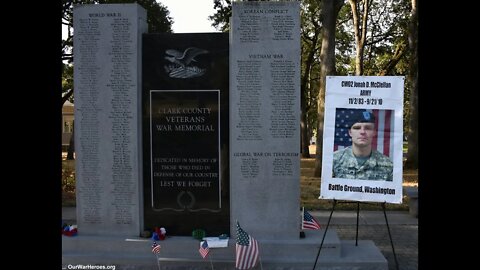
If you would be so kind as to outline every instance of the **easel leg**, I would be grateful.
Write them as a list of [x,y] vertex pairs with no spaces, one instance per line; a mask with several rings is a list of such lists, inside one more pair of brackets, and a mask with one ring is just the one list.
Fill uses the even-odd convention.
[[396,255],[392,238],[390,231],[389,225],[386,213],[386,202],[382,203],[382,207],[384,214],[385,219],[388,232],[392,249],[395,262],[396,266],[396,270],[399,270],[399,267]]
[[355,240],[356,238],[355,246],[358,246],[358,236],[359,220],[359,214],[360,204],[361,203],[357,202],[357,211],[356,220],[357,218],[356,223],[356,236]]
[[316,266],[320,253],[321,250],[324,242],[325,236],[326,238],[326,234],[328,230],[328,229],[335,207],[337,201],[334,198],[332,209],[328,220],[327,225],[324,232],[320,246],[317,254],[316,259],[314,264],[313,269],[314,270]]

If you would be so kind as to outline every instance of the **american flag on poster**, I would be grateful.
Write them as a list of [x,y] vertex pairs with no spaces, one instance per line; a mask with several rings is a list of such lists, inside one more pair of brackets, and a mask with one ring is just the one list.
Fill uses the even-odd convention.
[[200,244],[199,252],[201,256],[205,259],[209,252],[210,251],[207,241],[202,241]]
[[236,229],[237,227],[236,251],[236,268],[241,269],[249,269],[255,267],[259,257],[259,253],[258,244],[256,240],[245,232],[240,226],[237,221]]
[[[375,115],[375,125],[377,128],[377,135],[373,142],[373,148],[387,156],[392,157],[393,151],[393,140],[391,140],[393,135],[394,119],[393,110],[385,110],[371,109],[370,111]],[[351,145],[351,139],[348,132],[349,117],[356,111],[363,111],[366,109],[360,109],[336,108],[335,124],[334,151],[347,147]]]

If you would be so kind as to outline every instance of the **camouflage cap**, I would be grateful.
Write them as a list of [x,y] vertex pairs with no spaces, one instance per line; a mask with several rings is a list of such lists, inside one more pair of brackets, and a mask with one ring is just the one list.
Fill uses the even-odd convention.
[[375,123],[375,117],[373,113],[363,109],[361,110],[355,110],[350,118],[350,122],[349,127],[353,126],[356,123]]

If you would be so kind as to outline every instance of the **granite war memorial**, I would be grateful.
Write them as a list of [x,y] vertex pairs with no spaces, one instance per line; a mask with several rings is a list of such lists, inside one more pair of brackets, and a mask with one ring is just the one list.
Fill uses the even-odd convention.
[[[300,5],[298,1],[275,2],[253,2],[232,2],[231,33],[207,33],[183,34],[147,33],[146,12],[139,4],[112,4],[82,5],[74,8],[75,100],[75,132],[78,236],[62,238],[62,264],[111,264],[120,269],[144,269],[186,267],[193,269],[211,268],[198,253],[199,241],[192,237],[192,231],[202,229],[207,237],[229,236],[225,247],[212,248],[211,260],[215,268],[235,269],[236,222],[259,242],[261,268],[274,269],[285,267],[311,270],[324,230],[309,231],[304,239],[299,237],[302,219],[300,205]],[[319,263],[320,269],[387,269],[387,261],[372,241],[362,240],[357,248],[349,241],[341,241],[333,230],[328,230]],[[168,237],[159,243],[162,249],[156,258],[151,251],[151,238],[140,237],[145,230],[153,231],[155,227],[165,227]]]

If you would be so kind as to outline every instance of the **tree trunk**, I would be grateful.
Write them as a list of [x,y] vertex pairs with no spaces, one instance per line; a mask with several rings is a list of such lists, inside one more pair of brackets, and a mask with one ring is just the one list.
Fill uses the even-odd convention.
[[308,130],[307,121],[306,96],[304,91],[306,91],[302,85],[301,90],[301,117],[300,121],[301,135],[301,156],[304,158],[310,158],[309,145]]
[[69,160],[74,160],[74,129],[75,131],[74,124],[74,120],[72,123],[72,132],[67,153],[67,155],[66,159]]
[[[361,4],[359,0],[349,0],[352,12],[354,33],[356,44],[356,48],[355,75],[359,76],[363,75],[363,67],[365,40],[366,40],[367,24],[369,9],[370,3],[371,5],[371,0],[363,0],[363,7],[362,14],[360,14],[359,8]],[[362,15],[361,28],[360,27],[360,15]]]
[[418,51],[417,47],[418,35],[418,23],[417,0],[412,0],[412,5],[411,18],[409,24],[409,44],[411,52],[409,80],[411,84],[410,103],[410,115],[409,124],[410,128],[408,136],[408,148],[407,159],[405,167],[411,169],[418,169],[418,96]]
[[310,158],[309,146],[310,142],[309,138],[310,134],[308,131],[307,110],[308,110],[307,105],[307,97],[306,93],[307,89],[307,83],[309,79],[311,70],[314,60],[318,38],[319,32],[318,34],[316,30],[312,39],[312,44],[311,49],[306,60],[305,71],[302,78],[301,85],[301,144],[302,150],[301,148],[303,158]]
[[379,71],[378,76],[386,76],[390,74],[392,74],[391,73],[395,67],[403,57],[405,55],[406,49],[406,44],[403,42],[397,46],[394,54],[392,57],[383,68]]
[[317,113],[318,121],[316,143],[316,152],[314,177],[320,177],[322,164],[323,136],[324,109],[326,76],[331,75],[335,75],[335,43],[336,21],[339,12],[343,4],[343,0],[323,0],[322,14],[321,15],[323,28],[322,29],[322,41],[320,57],[320,87],[318,95],[318,108]]

